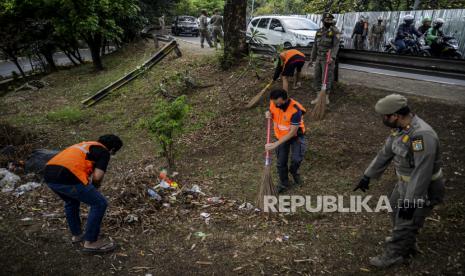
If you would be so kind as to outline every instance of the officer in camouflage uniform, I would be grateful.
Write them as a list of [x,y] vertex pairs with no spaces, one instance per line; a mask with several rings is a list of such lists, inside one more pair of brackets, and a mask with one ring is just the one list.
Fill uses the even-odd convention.
[[378,22],[377,24],[373,24],[371,28],[370,34],[371,50],[374,51],[380,51],[382,45],[384,41],[384,35],[386,28],[386,27],[383,22],[383,18],[382,17],[378,17]]
[[211,17],[210,23],[212,26],[212,36],[214,47],[217,48],[219,42],[220,44],[223,39],[223,16],[221,16],[220,11],[219,9],[215,9],[215,15]]
[[398,180],[390,197],[390,204],[393,211],[391,215],[393,225],[392,236],[386,238],[386,247],[383,254],[370,259],[370,264],[382,268],[401,263],[418,253],[416,237],[423,225],[426,217],[431,213],[433,206],[442,202],[444,195],[444,179],[441,168],[440,148],[438,136],[431,126],[409,110],[406,97],[394,93],[378,101],[375,107],[376,112],[383,116],[383,123],[392,129],[392,133],[364,173],[363,177],[354,191],[360,188],[364,193],[367,189],[371,178],[379,178],[393,160]]
[[207,12],[206,10],[202,10],[201,13],[201,15],[199,19],[199,28],[201,44],[201,48],[204,48],[204,42],[206,39],[211,49],[213,46],[213,45],[210,38],[210,34],[208,30],[208,23]]
[[[323,27],[318,30],[315,37],[315,42],[313,46],[309,66],[312,66],[315,61],[314,74],[314,87],[316,91],[320,91],[322,83],[322,76],[324,73],[326,61],[326,55],[329,50],[331,50],[331,58],[328,70],[328,79],[326,95],[326,101],[329,105],[329,94],[332,88],[334,73],[335,62],[339,48],[340,40],[340,31],[334,25],[334,16],[329,13],[324,13],[322,19]],[[318,97],[310,103],[315,105],[318,101]]]

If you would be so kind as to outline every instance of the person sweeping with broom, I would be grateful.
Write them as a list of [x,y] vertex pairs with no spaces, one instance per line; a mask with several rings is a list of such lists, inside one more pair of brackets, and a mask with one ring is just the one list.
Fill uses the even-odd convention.
[[[303,119],[303,115],[306,113],[306,109],[298,102],[292,98],[288,98],[287,92],[282,89],[277,89],[270,92],[270,109],[265,114],[266,119],[271,118],[273,122],[275,136],[278,141],[272,143],[268,143],[264,146],[266,151],[276,150],[277,160],[277,168],[280,182],[277,188],[278,192],[281,193],[290,187],[289,182],[289,173],[292,175],[295,185],[301,185],[301,179],[298,170],[304,157],[306,149],[305,134],[305,127]],[[288,168],[289,155],[292,162]]]
[[[322,88],[322,77],[327,70],[326,91],[317,95],[317,98],[312,101],[311,104],[316,104],[320,101],[320,96],[326,96],[326,100],[325,104],[329,104],[329,95],[333,87],[334,70],[336,58],[338,53],[340,41],[340,31],[334,25],[334,16],[329,13],[324,13],[322,17],[323,27],[316,32],[315,38],[315,42],[313,46],[309,66],[314,66],[314,79],[313,83],[315,91],[320,91]],[[329,58],[328,57],[328,52],[330,53]],[[325,99],[321,99],[322,102]]]

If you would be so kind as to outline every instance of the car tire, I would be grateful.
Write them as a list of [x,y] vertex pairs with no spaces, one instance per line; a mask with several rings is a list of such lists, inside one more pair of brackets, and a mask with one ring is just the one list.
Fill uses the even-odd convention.
[[291,43],[290,42],[286,42],[283,44],[284,48],[292,48],[293,47]]

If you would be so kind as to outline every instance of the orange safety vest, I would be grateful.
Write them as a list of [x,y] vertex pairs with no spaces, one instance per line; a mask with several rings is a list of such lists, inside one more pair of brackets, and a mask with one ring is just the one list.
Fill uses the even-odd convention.
[[[300,109],[304,115],[306,110],[302,105],[293,99],[289,99],[290,103],[285,111],[275,106],[275,105],[271,100],[270,105],[270,112],[271,112],[274,125],[274,131],[275,135],[278,140],[280,139],[289,133],[291,126],[291,119],[294,114]],[[302,119],[299,126],[302,130],[303,133],[305,133],[305,127],[304,122],[302,117]]]
[[93,171],[94,162],[86,159],[87,155],[89,152],[90,146],[101,146],[107,149],[104,145],[98,142],[89,141],[73,145],[67,148],[59,153],[48,162],[47,165],[58,165],[66,168],[70,171],[86,186],[89,182],[89,178]]
[[283,66],[284,67],[291,58],[296,55],[302,56],[304,59],[306,55],[299,51],[294,49],[289,49],[291,50],[287,50],[280,53],[280,58],[282,62]]

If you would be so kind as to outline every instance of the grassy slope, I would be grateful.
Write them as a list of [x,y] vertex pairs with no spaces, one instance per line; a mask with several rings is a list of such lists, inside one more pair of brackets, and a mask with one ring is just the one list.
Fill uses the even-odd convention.
[[[108,70],[94,75],[88,65],[48,76],[49,87],[40,91],[9,94],[0,100],[8,105],[0,119],[40,134],[46,147],[61,147],[83,139],[90,139],[109,131],[123,136],[125,147],[112,163],[103,192],[109,195],[112,208],[103,228],[123,245],[121,252],[98,260],[78,255],[61,244],[54,244],[51,237],[64,226],[63,221],[35,231],[28,228],[19,237],[38,241],[39,252],[29,258],[20,250],[13,251],[16,258],[23,258],[24,266],[11,271],[33,270],[37,272],[59,271],[64,267],[72,267],[71,274],[95,272],[102,275],[114,270],[124,274],[136,271],[149,271],[161,274],[192,273],[238,273],[254,274],[267,273],[358,274],[367,267],[367,258],[380,252],[380,243],[389,232],[389,222],[387,214],[312,214],[301,212],[293,215],[266,220],[248,212],[240,212],[230,208],[206,208],[213,216],[211,225],[205,225],[198,215],[203,209],[186,211],[170,209],[153,212],[147,199],[138,195],[145,189],[139,186],[153,181],[153,176],[142,173],[147,164],[163,165],[163,161],[155,156],[155,146],[138,122],[153,112],[151,106],[157,97],[152,90],[162,77],[186,70],[203,83],[216,85],[212,88],[187,91],[192,110],[189,120],[187,133],[179,139],[179,168],[184,184],[198,184],[209,194],[253,202],[257,183],[262,173],[265,104],[251,110],[242,110],[243,103],[259,90],[263,82],[249,76],[232,87],[234,101],[230,102],[223,91],[234,78],[229,78],[233,72],[222,72],[206,57],[187,51],[182,59],[167,58],[162,64],[91,109],[79,111],[79,101],[147,58],[153,50],[140,43],[105,59]],[[291,192],[306,195],[337,194],[350,195],[352,186],[376,152],[388,133],[371,109],[377,98],[386,92],[366,90],[362,87],[340,87],[331,107],[331,112],[323,123],[307,123],[310,130],[308,151],[301,170],[306,185]],[[457,263],[463,262],[463,203],[459,199],[465,192],[459,184],[464,178],[452,172],[463,172],[463,124],[464,112],[458,107],[416,98],[411,101],[416,111],[437,129],[444,145],[445,170],[449,178],[449,201],[447,209],[440,210],[432,216],[440,222],[429,221],[420,238],[420,245],[425,253],[417,258],[412,265],[388,270],[389,274],[458,272]],[[389,192],[395,178],[391,169],[370,191],[375,197]],[[311,95],[307,88],[290,93],[306,106],[310,107]],[[123,223],[121,218],[133,212],[145,219],[134,227]],[[48,201],[47,208],[59,211],[61,207],[44,188],[40,191]],[[61,120],[64,114],[54,115],[49,112],[63,112],[64,107],[71,107],[72,119]],[[13,208],[24,216],[34,214],[27,205]],[[203,240],[190,235],[198,230],[212,235]],[[16,244],[20,249],[25,245],[4,237],[8,242],[4,249]],[[289,242],[279,243],[275,239],[285,234],[290,236]],[[50,251],[56,261],[51,263],[41,250]],[[195,261],[211,261],[213,265],[199,266]],[[312,259],[298,264],[293,260]],[[72,258],[65,261],[63,255]],[[309,87],[309,80],[303,87]]]

